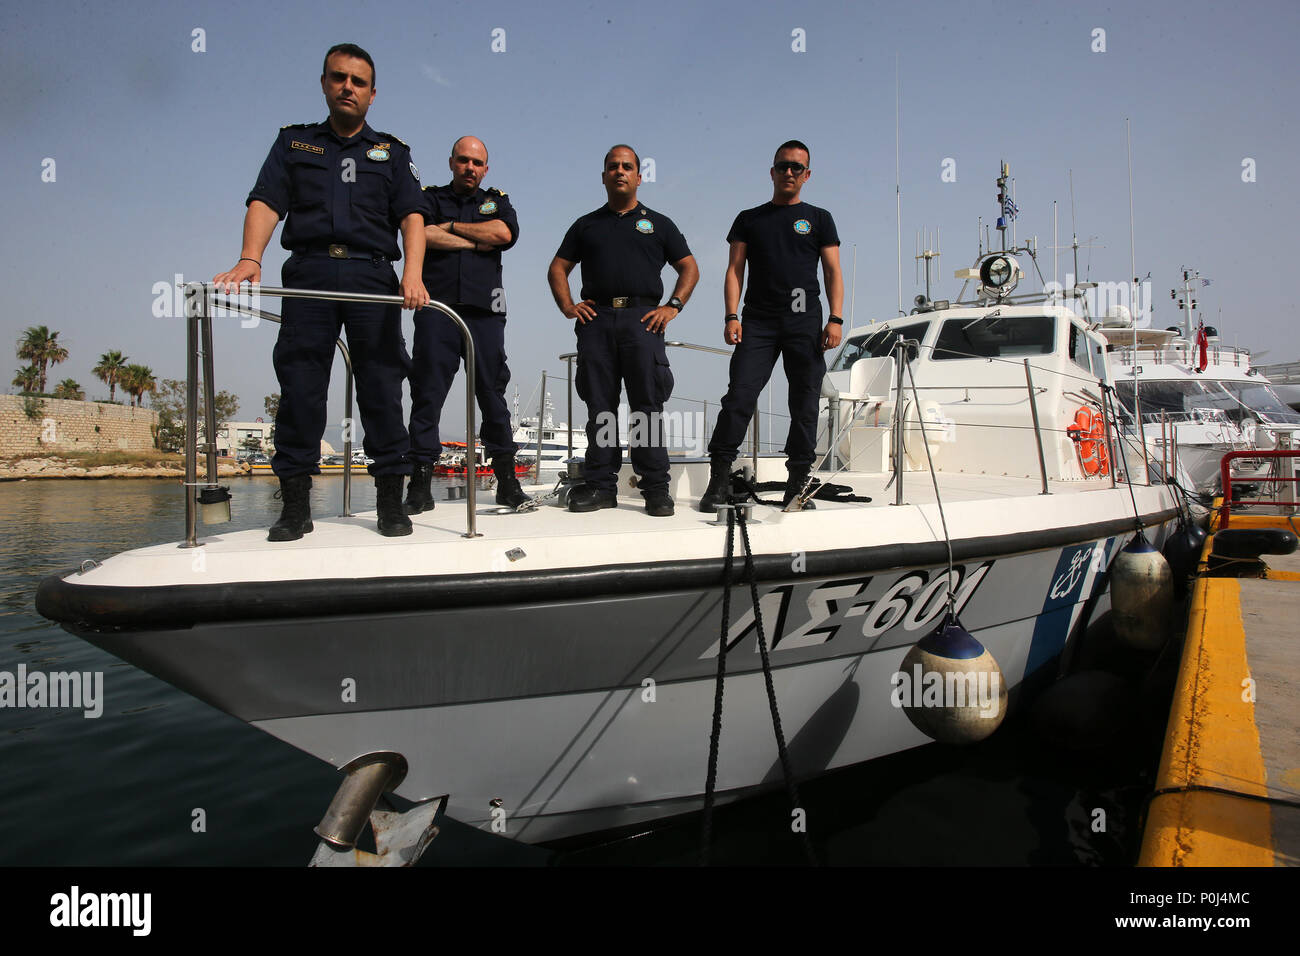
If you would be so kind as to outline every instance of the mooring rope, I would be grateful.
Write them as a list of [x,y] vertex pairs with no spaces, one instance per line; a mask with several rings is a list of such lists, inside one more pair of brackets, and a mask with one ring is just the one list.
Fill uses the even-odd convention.
[[[712,819],[718,760],[728,637],[730,628],[730,592],[734,558],[735,527],[739,522],[744,552],[743,575],[750,585],[757,639],[778,752],[792,815],[801,809],[797,788],[790,763],[771,672],[771,664],[764,632],[753,557],[744,512],[732,506],[728,512],[723,578],[723,605],[715,688],[715,695],[702,824],[700,866],[708,866],[712,836]],[[799,830],[801,845],[809,864],[818,864],[805,826]]]

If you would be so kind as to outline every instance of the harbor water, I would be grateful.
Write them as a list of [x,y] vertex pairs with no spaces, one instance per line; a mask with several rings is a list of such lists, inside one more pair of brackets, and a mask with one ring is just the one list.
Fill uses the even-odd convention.
[[[103,674],[99,717],[71,708],[0,706],[0,865],[306,865],[317,843],[313,831],[341,779],[335,770],[81,641],[35,614],[34,595],[41,578],[124,550],[183,538],[184,504],[179,484],[173,480],[31,481],[0,483],[0,572],[4,609],[0,622],[0,672],[34,671]],[[830,864],[937,865],[1130,865],[1137,857],[1144,800],[1156,769],[1169,702],[1168,681],[1147,679],[1133,688],[1107,739],[1070,749],[1047,739],[1022,707],[990,740],[968,749],[933,745],[836,772],[799,786],[808,835],[819,859]],[[700,819],[694,815],[651,832],[554,848],[526,847],[448,821],[421,865],[693,864],[700,847]],[[712,862],[741,866],[804,861],[783,790],[719,808],[713,823]],[[279,511],[271,478],[232,479],[235,530],[268,527]],[[342,503],[342,478],[317,477],[311,499],[315,515],[338,514]],[[353,511],[373,510],[374,484],[363,474],[353,483]]]

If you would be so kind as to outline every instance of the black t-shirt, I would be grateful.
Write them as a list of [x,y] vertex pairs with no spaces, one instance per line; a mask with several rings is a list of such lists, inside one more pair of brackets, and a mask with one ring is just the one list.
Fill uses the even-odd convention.
[[821,249],[828,246],[839,246],[840,242],[832,216],[828,211],[804,202],[782,207],[768,202],[738,214],[727,236],[727,242],[739,241],[746,243],[748,282],[744,300],[745,314],[772,317],[790,313],[796,304],[795,289],[803,290],[804,311],[820,316],[820,289],[817,272]]
[[560,259],[581,263],[581,297],[608,306],[611,298],[624,296],[640,296],[660,300],[663,295],[662,269],[666,263],[675,263],[691,254],[685,239],[672,221],[641,203],[625,214],[615,213],[606,205],[577,219],[568,230],[556,254]]

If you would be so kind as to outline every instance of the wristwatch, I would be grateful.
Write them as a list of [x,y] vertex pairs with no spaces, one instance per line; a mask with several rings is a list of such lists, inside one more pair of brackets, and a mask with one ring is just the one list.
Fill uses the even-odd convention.
[[842,325],[843,321],[842,317],[833,315],[828,318],[828,324],[833,324]]
[[666,304],[674,308],[679,312],[683,309],[684,305],[681,299],[674,295]]

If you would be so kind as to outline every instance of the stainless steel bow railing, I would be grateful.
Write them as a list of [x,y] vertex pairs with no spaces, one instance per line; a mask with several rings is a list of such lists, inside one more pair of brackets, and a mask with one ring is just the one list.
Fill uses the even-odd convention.
[[[187,363],[185,466],[186,507],[186,540],[183,547],[197,547],[198,464],[198,361],[201,353],[203,362],[202,382],[205,408],[205,443],[207,479],[204,490],[215,491],[219,488],[217,469],[214,372],[213,367],[212,299],[219,296],[223,297],[220,309],[278,323],[282,320],[273,313],[230,300],[232,296],[247,295],[368,303],[403,306],[402,296],[284,288],[261,285],[246,288],[228,296],[216,283],[196,283],[185,285],[187,332]],[[467,528],[464,538],[480,537],[476,530],[476,483],[472,478],[477,468],[475,445],[475,361],[473,341],[467,325],[455,311],[443,303],[431,301],[428,306],[445,314],[458,326],[464,340],[466,375],[467,482],[466,499]],[[337,345],[344,358],[345,370],[345,419],[353,419],[353,373],[349,351],[341,339]],[[351,515],[351,438],[349,430],[344,437],[344,515]]]

